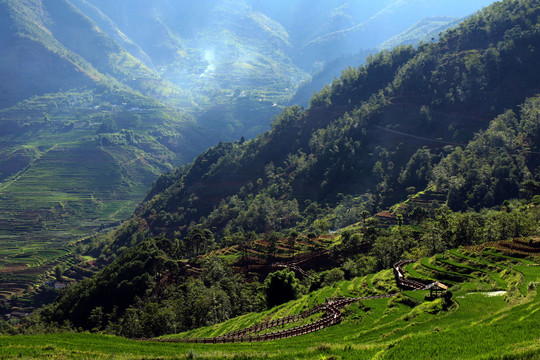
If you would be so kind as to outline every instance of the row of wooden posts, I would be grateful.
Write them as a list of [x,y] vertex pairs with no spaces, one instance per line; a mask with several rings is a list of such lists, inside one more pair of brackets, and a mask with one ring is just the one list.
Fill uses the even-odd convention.
[[295,264],[283,264],[277,263],[279,264],[274,264],[273,267],[280,268],[286,268],[295,271],[300,274],[305,278],[309,278],[310,276],[310,274],[305,271]]
[[393,265],[393,269],[397,284],[400,287],[411,288],[415,290],[424,290],[426,287],[426,285],[420,282],[408,279],[405,278],[405,273],[402,267],[410,263],[415,262],[415,260],[404,260],[398,262]]
[[314,307],[299,314],[292,315],[276,319],[268,322],[264,322],[251,326],[247,328],[234,331],[228,333],[223,336],[241,336],[246,334],[259,332],[267,329],[275,327],[284,325],[289,323],[294,322],[307,318],[316,313],[325,310],[326,305],[322,304]]
[[[142,338],[136,340],[159,342],[194,343],[209,344],[247,342],[256,342],[276,340],[303,335],[323,329],[341,322],[342,318],[341,309],[346,306],[358,301],[372,299],[393,297],[396,294],[386,294],[359,298],[331,298],[326,300],[325,304],[320,305],[301,314],[289,316],[284,320],[280,319],[262,324],[256,325],[244,330],[227,334],[221,336],[208,338]],[[282,325],[297,320],[301,317],[307,318],[315,313],[323,310],[326,311],[326,316],[316,321],[303,325],[291,328],[264,334],[252,334],[255,332]]]
[[[266,322],[256,324],[247,328],[230,332],[221,336],[205,338],[141,338],[136,340],[160,342],[195,343],[210,344],[225,343],[248,342],[257,342],[275,340],[298,336],[321,330],[330,326],[340,323],[342,319],[341,309],[346,306],[359,301],[372,299],[387,298],[397,295],[393,293],[391,294],[379,295],[357,298],[327,298],[325,303],[316,306],[299,314],[292,315]],[[406,260],[394,264],[393,268],[397,283],[399,287],[407,287],[419,290],[425,289],[426,285],[416,281],[405,279],[403,266],[414,261],[410,260]],[[303,325],[287,329],[262,334],[258,334],[258,332],[308,318],[314,314],[323,311],[327,312],[324,317],[316,321]]]

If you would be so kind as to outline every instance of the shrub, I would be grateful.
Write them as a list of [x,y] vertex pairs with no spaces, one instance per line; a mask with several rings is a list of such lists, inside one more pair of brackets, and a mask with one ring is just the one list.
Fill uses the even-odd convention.
[[285,269],[269,274],[264,283],[265,292],[267,304],[269,308],[297,298],[299,291],[299,283],[293,272],[287,269]]

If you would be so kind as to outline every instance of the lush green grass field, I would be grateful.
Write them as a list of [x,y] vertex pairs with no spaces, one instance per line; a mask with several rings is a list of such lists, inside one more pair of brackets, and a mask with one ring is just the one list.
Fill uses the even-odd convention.
[[[540,293],[536,290],[540,280],[540,267],[537,260],[497,256],[489,250],[473,254],[460,248],[435,257],[431,261],[433,268],[424,268],[419,264],[430,263],[429,259],[416,263],[417,272],[434,272],[433,267],[443,274],[450,265],[452,275],[460,269],[467,272],[474,268],[473,276],[452,287],[454,304],[449,310],[442,310],[442,300],[423,301],[424,291],[406,291],[398,297],[365,301],[351,305],[343,310],[345,320],[340,324],[312,334],[271,342],[206,345],[198,344],[142,342],[104,335],[90,334],[65,334],[10,336],[0,337],[0,359],[23,358],[84,359],[97,358],[122,359],[175,359],[190,358],[213,359],[229,358],[234,359],[260,358],[281,359],[477,359],[503,358],[507,359],[540,358]],[[299,299],[262,313],[248,314],[217,325],[167,337],[205,337],[216,336],[257,323],[300,312],[323,301],[325,297],[338,295],[361,296],[384,292],[375,289],[397,290],[391,287],[392,275],[389,270],[377,274],[338,283],[311,293]]]

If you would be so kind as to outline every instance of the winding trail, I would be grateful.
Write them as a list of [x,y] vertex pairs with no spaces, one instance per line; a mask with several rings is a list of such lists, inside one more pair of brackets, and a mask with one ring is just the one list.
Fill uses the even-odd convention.
[[[144,338],[134,339],[141,341],[187,343],[200,343],[207,344],[268,341],[281,339],[308,334],[341,323],[342,319],[341,309],[353,303],[364,300],[387,298],[394,297],[396,293],[387,294],[355,298],[337,297],[339,298],[327,298],[325,302],[301,313],[284,317],[267,322],[260,323],[247,328],[230,332],[221,336],[205,338]],[[409,288],[415,290],[422,290],[426,289],[426,285],[417,281],[406,279],[403,267],[404,266],[416,260],[406,260],[400,261],[393,265],[393,269],[398,287],[403,288]],[[308,318],[313,314],[325,311],[325,316],[318,320],[307,324],[283,330],[259,334],[259,332]],[[284,263],[278,267],[287,267]]]

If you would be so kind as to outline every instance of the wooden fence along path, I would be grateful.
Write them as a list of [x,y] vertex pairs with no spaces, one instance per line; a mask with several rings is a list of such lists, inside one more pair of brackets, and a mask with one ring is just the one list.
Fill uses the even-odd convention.
[[[141,338],[135,340],[158,342],[197,343],[210,344],[225,343],[248,342],[257,342],[275,340],[308,334],[338,324],[342,321],[342,316],[341,309],[355,302],[372,299],[389,298],[395,296],[396,293],[356,298],[347,298],[343,297],[335,298],[327,298],[325,303],[316,306],[299,314],[292,315],[267,322],[260,323],[247,328],[230,332],[221,336],[205,338]],[[398,287],[405,288],[411,288],[417,290],[424,290],[426,285],[416,281],[406,279],[402,267],[414,261],[413,259],[396,263],[393,267]],[[287,329],[262,334],[258,334],[258,332],[301,320],[308,318],[314,314],[325,310],[325,316],[318,320],[307,324]]]
[[276,319],[268,322],[264,322],[251,326],[247,328],[230,332],[223,336],[242,336],[251,333],[256,333],[267,329],[284,325],[293,322],[299,321],[303,319],[307,318],[316,313],[326,310],[326,305],[322,304],[314,307],[299,314],[292,315]]
[[408,264],[417,261],[415,260],[404,260],[396,263],[393,266],[394,273],[398,287],[403,288],[410,288],[414,290],[426,290],[426,285],[422,283],[417,281],[411,280],[405,278],[405,273],[402,267]]
[[[244,342],[257,342],[275,340],[298,336],[321,330],[333,325],[341,323],[342,317],[341,309],[346,306],[358,301],[370,299],[387,298],[394,296],[396,294],[386,294],[359,298],[333,298],[327,299],[325,304],[319,305],[301,314],[289,316],[285,318],[277,319],[273,321],[259,324],[245,329],[229,333],[221,336],[208,338],[144,338],[136,340],[159,342],[199,343],[208,344]],[[320,311],[326,311],[326,315],[322,318],[316,321],[303,325],[278,331],[261,334],[252,334],[259,331],[296,321],[302,318],[306,318]]]

